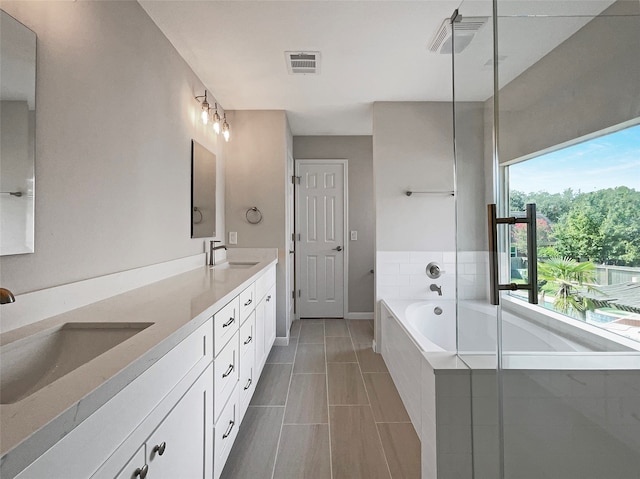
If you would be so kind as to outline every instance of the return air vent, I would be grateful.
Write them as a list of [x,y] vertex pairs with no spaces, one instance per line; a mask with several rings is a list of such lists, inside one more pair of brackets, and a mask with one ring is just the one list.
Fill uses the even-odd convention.
[[[488,17],[465,17],[459,16],[457,21],[453,25],[455,32],[455,53],[460,53],[468,46],[476,34],[488,21]],[[453,44],[451,19],[445,19],[440,26],[429,46],[429,50],[435,53],[446,54],[451,54]]]
[[288,70],[290,74],[319,74],[320,64],[320,52],[297,52],[287,51],[285,54]]

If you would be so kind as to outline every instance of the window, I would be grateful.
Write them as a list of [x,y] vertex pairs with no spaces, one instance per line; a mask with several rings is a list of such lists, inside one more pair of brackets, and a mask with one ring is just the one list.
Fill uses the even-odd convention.
[[[640,124],[507,166],[506,176],[509,182],[509,205],[512,213],[523,211],[526,203],[537,203],[538,274],[539,302],[540,306],[636,340],[640,342]],[[523,224],[511,227],[510,239],[511,277],[513,282],[526,282],[526,228]]]

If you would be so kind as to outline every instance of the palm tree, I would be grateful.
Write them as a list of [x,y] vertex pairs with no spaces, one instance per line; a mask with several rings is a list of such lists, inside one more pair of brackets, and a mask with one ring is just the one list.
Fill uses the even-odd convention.
[[586,310],[594,308],[593,301],[579,294],[581,287],[586,287],[587,291],[598,291],[592,284],[595,280],[596,266],[591,262],[579,262],[566,257],[552,257],[543,262],[538,263],[538,280],[546,281],[542,288],[542,300],[547,292],[553,293],[555,297],[553,305],[556,310],[564,314],[575,313],[580,319],[584,319]]

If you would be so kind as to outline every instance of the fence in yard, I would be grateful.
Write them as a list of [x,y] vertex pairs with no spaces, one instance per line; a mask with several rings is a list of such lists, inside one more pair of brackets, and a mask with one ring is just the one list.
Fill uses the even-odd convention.
[[636,267],[630,267],[607,265],[596,265],[596,282],[600,285],[609,285],[632,282],[636,277],[635,281],[640,282],[640,268]]

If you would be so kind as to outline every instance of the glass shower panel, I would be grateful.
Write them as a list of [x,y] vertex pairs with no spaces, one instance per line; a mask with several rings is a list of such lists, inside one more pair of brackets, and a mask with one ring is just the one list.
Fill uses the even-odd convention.
[[458,351],[461,356],[477,355],[495,357],[496,351],[496,308],[488,304],[487,269],[488,258],[486,204],[494,202],[493,124],[493,42],[492,1],[475,1],[462,2],[453,21],[454,134],[456,177],[456,214],[457,284],[458,314],[457,333]]
[[[614,132],[624,133],[621,137],[634,139],[632,127],[640,122],[640,4],[636,1],[497,1],[498,123],[498,185],[503,206],[518,210],[529,201],[537,203],[538,273],[538,305],[530,305],[520,294],[501,292],[500,336],[498,369],[503,478],[622,479],[637,478],[640,470],[640,289],[632,278],[640,275],[640,254],[624,246],[635,243],[640,226],[637,215],[621,216],[620,211],[636,211],[640,195],[638,142],[621,143],[618,150],[605,149],[617,141]],[[501,254],[507,261],[511,281],[528,280],[522,277],[531,258],[522,247],[523,231],[516,226],[505,236]],[[599,271],[612,264],[630,275],[614,285],[599,282]]]
[[456,464],[469,464],[469,468],[460,468],[454,473],[443,468],[438,454],[438,476],[459,479],[487,477],[494,479],[499,476],[500,453],[498,411],[498,391],[496,379],[497,349],[497,307],[491,305],[488,299],[488,258],[487,203],[496,203],[495,172],[493,126],[494,120],[493,1],[474,0],[462,2],[453,18],[453,54],[454,132],[456,184],[456,221],[457,347],[459,356],[468,367],[465,377],[459,370],[459,376],[467,381],[467,397],[457,398],[459,409],[455,424],[447,425],[456,435],[460,456]]

